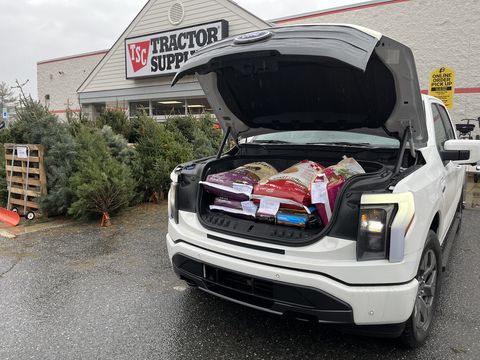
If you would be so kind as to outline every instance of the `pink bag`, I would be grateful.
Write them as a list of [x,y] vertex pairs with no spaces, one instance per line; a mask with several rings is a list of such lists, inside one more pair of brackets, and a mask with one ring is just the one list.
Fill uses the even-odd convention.
[[323,173],[318,175],[313,182],[311,189],[312,203],[314,203],[322,221],[325,227],[328,224],[331,218],[337,196],[339,191],[345,183],[345,177],[341,175],[337,175],[332,169],[326,168]]

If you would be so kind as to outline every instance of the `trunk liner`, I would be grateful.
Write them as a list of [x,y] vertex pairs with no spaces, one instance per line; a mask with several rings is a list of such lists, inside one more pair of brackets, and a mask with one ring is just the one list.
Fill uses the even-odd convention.
[[264,241],[277,244],[282,243],[286,245],[294,245],[308,240],[311,236],[320,232],[323,228],[301,229],[280,225],[258,222],[251,220],[237,218],[224,213],[207,210],[207,212],[202,216],[202,220],[209,225],[228,232],[234,232],[240,234],[245,238],[257,239],[259,237],[264,238]]

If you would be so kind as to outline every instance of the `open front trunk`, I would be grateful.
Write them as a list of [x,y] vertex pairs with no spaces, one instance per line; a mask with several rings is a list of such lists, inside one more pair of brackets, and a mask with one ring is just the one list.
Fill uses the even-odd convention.
[[[394,181],[409,171],[399,171],[420,164],[420,159],[415,160],[415,149],[425,146],[428,140],[425,116],[413,55],[409,48],[377,32],[353,25],[321,24],[270,28],[223,40],[199,50],[181,68],[174,78],[173,85],[187,75],[196,75],[221,126],[227,135],[237,143],[243,139],[284,132],[309,131],[341,132],[359,135],[343,147],[340,140],[335,147],[329,137],[326,142],[300,142],[311,145],[299,145],[295,138],[287,143],[296,145],[271,146],[274,142],[267,145],[243,144],[234,152],[217,160],[197,163],[204,168],[200,180],[204,181],[208,175],[227,171],[252,162],[268,162],[280,172],[303,160],[310,160],[327,167],[340,161],[343,155],[356,158],[367,174],[354,176],[346,181],[339,193],[328,226],[303,229],[242,219],[226,214],[209,210],[215,198],[198,185],[197,165],[185,166],[179,190],[179,203],[188,211],[197,211],[202,225],[209,230],[272,243],[297,246],[315,242],[327,234],[339,238],[356,240],[361,193],[389,191]],[[394,139],[402,144],[400,148],[385,148],[374,143],[360,141],[363,135]],[[411,156],[404,154],[407,142]],[[191,206],[190,199],[197,198],[196,206]]]
[[[326,227],[321,223],[317,226],[303,229],[284,225],[263,222],[257,219],[246,219],[216,210],[209,210],[216,196],[206,191],[203,186],[199,185],[198,208],[198,215],[202,225],[211,230],[261,241],[292,246],[299,246],[314,242],[329,232],[345,238],[356,239],[358,219],[358,207],[360,200],[361,192],[367,189],[385,188],[388,176],[392,174],[390,163],[395,159],[395,150],[385,150],[375,153],[365,151],[356,153],[355,157],[366,173],[361,175],[356,175],[348,179],[338,194],[330,223]],[[238,154],[231,156],[226,156],[208,163],[203,170],[202,181],[209,175],[227,171],[252,162],[268,162],[280,172],[301,161],[306,159],[314,161],[326,167],[335,164],[342,159],[343,155],[350,151],[328,150],[324,148],[314,149],[310,146],[294,146],[287,149],[283,146],[269,147],[250,145],[244,147],[243,154]],[[381,159],[386,165],[370,159]],[[339,212],[343,214],[338,217]],[[254,154],[259,152],[263,154]]]

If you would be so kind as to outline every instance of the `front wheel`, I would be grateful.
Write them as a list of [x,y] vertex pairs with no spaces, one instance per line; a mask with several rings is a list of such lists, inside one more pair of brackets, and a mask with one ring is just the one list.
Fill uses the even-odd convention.
[[428,236],[425,247],[422,254],[416,278],[419,284],[413,311],[411,316],[407,321],[402,337],[403,342],[410,348],[415,348],[423,345],[431,329],[440,288],[441,270],[441,251],[437,236],[434,232],[430,230]]

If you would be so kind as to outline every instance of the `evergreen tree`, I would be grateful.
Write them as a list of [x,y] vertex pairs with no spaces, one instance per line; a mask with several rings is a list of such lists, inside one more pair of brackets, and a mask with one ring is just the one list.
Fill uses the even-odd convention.
[[214,128],[216,121],[212,115],[208,114],[203,114],[199,120],[199,124],[200,128],[209,140],[211,144],[211,146],[214,151],[211,155],[215,154],[220,146],[222,139],[222,133],[221,129]]
[[136,157],[136,152],[134,148],[128,146],[128,143],[124,136],[120,135],[122,134],[115,133],[111,127],[106,125],[100,130],[110,150],[111,155],[116,159],[121,162],[129,166],[135,161]]
[[128,167],[124,164],[112,157],[108,146],[102,134],[99,130],[84,127],[79,130],[76,140],[78,148],[77,170],[70,178],[70,183],[73,196],[73,201],[67,212],[76,217],[83,217],[97,213],[110,213],[115,212],[127,206],[134,195],[135,182]]
[[16,143],[31,144],[40,144],[44,146],[45,150],[44,160],[47,179],[47,186],[48,194],[40,199],[40,205],[42,209],[50,215],[55,215],[65,213],[70,202],[69,179],[74,170],[76,153],[76,148],[74,140],[68,128],[68,125],[59,121],[58,117],[52,114],[39,102],[34,100],[30,97],[20,96],[20,105],[17,111],[17,119],[10,129],[12,142]]
[[195,130],[199,128],[198,120],[192,115],[186,116],[176,116],[168,118],[164,125],[167,130],[174,132],[180,132],[191,145],[195,139]]
[[17,100],[17,99],[11,87],[5,82],[0,82],[0,109],[6,108],[13,107]]
[[101,129],[106,125],[110,126],[115,133],[123,136],[128,139],[132,130],[131,125],[129,118],[123,110],[119,109],[107,109],[96,119],[97,127]]
[[3,128],[5,129],[0,130],[0,206],[6,207],[7,203],[8,195],[8,191],[6,177],[6,171],[5,164],[6,166],[5,157],[5,150],[4,143],[11,143],[11,137],[10,132],[8,128]]
[[180,132],[188,142],[192,145],[195,150],[195,157],[200,158],[215,155],[221,142],[221,131],[213,127],[215,122],[211,114],[205,114],[197,118],[197,117],[191,115],[171,117],[166,121],[165,126],[168,130],[175,133]]
[[143,173],[142,165],[140,161],[139,156],[135,148],[129,145],[126,139],[121,134],[115,134],[109,126],[105,125],[101,131],[104,138],[109,148],[111,154],[114,158],[127,166],[131,172],[136,185],[136,193],[141,194],[142,196],[135,196],[132,200],[131,204],[142,202],[143,192],[141,185],[143,183],[141,178]]
[[142,116],[141,121],[142,125],[138,129],[139,139],[136,149],[138,153],[142,169],[141,184],[142,189],[147,197],[154,193],[165,194],[168,189],[170,182],[170,173],[177,165],[193,158],[193,151],[192,147],[185,139],[179,131],[170,131],[165,126],[146,116]]
[[199,127],[194,129],[194,138],[192,144],[195,151],[195,157],[200,158],[211,156],[216,153],[216,149],[212,147],[212,142],[202,130]]

